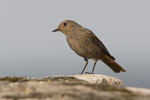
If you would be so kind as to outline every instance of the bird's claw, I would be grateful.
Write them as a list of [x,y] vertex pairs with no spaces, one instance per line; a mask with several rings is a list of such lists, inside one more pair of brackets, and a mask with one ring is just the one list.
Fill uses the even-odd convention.
[[81,74],[95,74],[93,72],[89,73],[91,72],[86,72],[84,73],[78,73]]
[[95,74],[93,72],[89,73],[91,72],[85,72],[85,74]]
[[78,74],[82,74],[84,73],[80,73]]

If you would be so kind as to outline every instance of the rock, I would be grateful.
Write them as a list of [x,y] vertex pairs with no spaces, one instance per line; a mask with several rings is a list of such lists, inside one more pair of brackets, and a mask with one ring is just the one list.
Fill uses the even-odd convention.
[[104,75],[89,74],[81,74],[83,75],[79,74],[78,75],[74,75],[75,78],[82,80],[84,80],[92,84],[99,84],[103,86],[107,86],[105,85],[110,86],[116,88],[120,88],[124,87],[124,85],[122,81],[114,77],[112,77]]
[[[102,75],[95,75],[83,74],[83,75],[63,76],[52,76],[38,79],[34,79],[23,77],[8,77],[0,78],[0,100],[150,100],[150,93],[148,89],[145,95],[145,91],[144,89],[132,88],[125,88],[122,81],[116,78],[111,77]],[[102,81],[105,80],[105,82]]]
[[133,92],[138,94],[142,94],[144,96],[150,95],[150,89],[141,88],[131,87],[126,87],[126,89]]

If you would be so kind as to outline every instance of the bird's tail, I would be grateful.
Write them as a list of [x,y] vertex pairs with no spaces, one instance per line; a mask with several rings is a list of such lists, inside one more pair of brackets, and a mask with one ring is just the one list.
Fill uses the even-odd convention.
[[125,72],[127,71],[121,67],[116,61],[115,63],[115,60],[110,57],[106,55],[105,56],[103,59],[100,59],[114,71],[114,72],[119,73],[120,71]]

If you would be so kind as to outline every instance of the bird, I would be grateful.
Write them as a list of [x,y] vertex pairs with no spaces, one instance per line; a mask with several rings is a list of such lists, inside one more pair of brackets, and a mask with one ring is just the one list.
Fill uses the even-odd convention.
[[109,67],[116,73],[122,72],[126,72],[127,71],[114,60],[116,60],[109,52],[104,45],[96,35],[90,30],[82,26],[76,22],[72,20],[64,20],[59,24],[57,28],[52,31],[53,32],[59,31],[65,34],[66,35],[66,39],[68,44],[73,51],[78,55],[82,57],[83,57],[84,61],[85,61],[85,65],[84,65],[83,69],[80,74],[83,74],[88,64],[88,60],[91,59],[93,59],[94,63],[92,70],[90,73],[88,72],[86,73],[92,74],[94,74],[94,71],[97,61],[100,60],[104,63]]

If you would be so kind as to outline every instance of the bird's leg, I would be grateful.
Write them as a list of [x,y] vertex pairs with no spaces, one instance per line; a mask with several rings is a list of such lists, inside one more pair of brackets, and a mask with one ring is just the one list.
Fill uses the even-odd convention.
[[94,74],[94,70],[97,62],[97,59],[92,59],[94,60],[94,64],[91,74]]
[[82,71],[80,74],[84,74],[83,73],[88,64],[88,59],[86,58],[84,58],[85,62],[86,62]]

